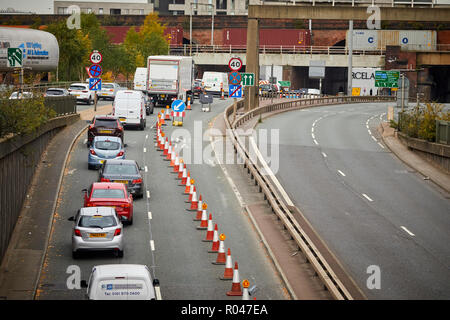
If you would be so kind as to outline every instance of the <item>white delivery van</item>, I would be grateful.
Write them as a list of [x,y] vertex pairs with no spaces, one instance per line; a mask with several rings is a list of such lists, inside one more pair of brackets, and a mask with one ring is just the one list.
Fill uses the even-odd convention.
[[87,288],[86,294],[89,300],[161,300],[159,281],[156,279],[153,280],[147,266],[136,264],[110,264],[108,265],[99,265],[93,267],[88,284],[85,280],[81,281],[81,287]]
[[144,95],[143,91],[131,90],[119,90],[116,94],[113,104],[113,115],[118,118],[122,125],[127,126],[136,126],[143,130],[146,126],[146,109]]
[[221,72],[210,72],[206,71],[208,72],[204,72],[202,80],[203,85],[206,92],[212,94],[217,95],[221,95],[221,88],[223,85],[224,95],[228,97],[229,89],[228,81],[228,77],[227,73]]
[[147,68],[143,67],[138,67],[135,72],[134,79],[134,90],[138,90],[145,91],[147,88]]

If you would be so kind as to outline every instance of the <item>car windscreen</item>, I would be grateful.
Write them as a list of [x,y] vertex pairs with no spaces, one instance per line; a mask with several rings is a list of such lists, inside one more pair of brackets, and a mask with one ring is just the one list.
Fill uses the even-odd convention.
[[134,175],[138,174],[138,172],[137,168],[134,164],[128,165],[130,164],[106,164],[106,165],[104,169],[104,174],[110,174],[117,175],[115,174],[124,175]]
[[108,198],[121,199],[126,197],[123,190],[121,189],[94,189],[93,193],[92,194],[92,198]]
[[98,227],[103,228],[112,227],[117,225],[115,218],[112,216],[107,216],[96,215],[92,216],[81,216],[78,226],[81,227],[87,227],[85,228],[94,227]]
[[120,147],[120,143],[111,141],[96,141],[95,144],[94,143],[96,149],[103,150],[118,150]]
[[114,88],[114,85],[112,84],[102,84],[102,88],[106,88],[110,89]]
[[63,95],[64,93],[64,91],[63,90],[59,90],[53,89],[51,90],[47,90],[46,93],[48,95]]
[[102,127],[113,128],[117,128],[117,120],[115,119],[95,119],[95,127]]
[[70,86],[69,89],[70,90],[86,90],[88,89],[84,86],[78,85],[72,85],[74,86]]

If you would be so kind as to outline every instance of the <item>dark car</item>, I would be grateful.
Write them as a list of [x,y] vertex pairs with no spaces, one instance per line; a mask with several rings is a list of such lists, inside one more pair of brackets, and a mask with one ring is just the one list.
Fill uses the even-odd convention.
[[99,171],[99,182],[113,182],[124,183],[129,191],[133,196],[142,197],[144,187],[143,182],[143,178],[140,172],[141,170],[135,160],[105,160]]
[[200,94],[204,93],[204,86],[202,85],[202,81],[196,80],[195,79],[193,86],[193,95],[198,98],[200,95]]
[[90,147],[95,136],[115,136],[121,138],[123,145],[124,137],[124,129],[117,117],[106,115],[98,115],[93,118],[90,124],[88,130],[88,139],[87,146]]
[[153,114],[154,110],[154,103],[152,99],[145,93],[144,92],[144,97],[146,109],[146,115],[148,115]]

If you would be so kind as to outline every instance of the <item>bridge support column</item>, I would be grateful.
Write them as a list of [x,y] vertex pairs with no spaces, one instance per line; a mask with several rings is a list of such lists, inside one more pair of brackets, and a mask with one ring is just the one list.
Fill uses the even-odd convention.
[[259,23],[258,19],[253,19],[249,18],[248,21],[247,35],[246,60],[246,72],[255,73],[255,86],[251,87],[245,87],[244,93],[245,97],[244,106],[246,111],[259,107],[259,98],[258,94],[259,82]]

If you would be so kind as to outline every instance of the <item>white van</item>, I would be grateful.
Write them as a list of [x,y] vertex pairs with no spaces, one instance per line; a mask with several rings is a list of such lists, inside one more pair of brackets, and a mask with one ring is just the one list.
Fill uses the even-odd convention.
[[225,97],[226,96],[228,96],[229,87],[228,82],[228,77],[227,73],[221,72],[204,72],[202,80],[203,85],[206,92],[209,93],[216,95],[221,95],[221,84],[223,87]]
[[132,264],[110,264],[108,265],[99,265],[93,267],[88,284],[85,280],[81,281],[81,287],[87,288],[86,294],[89,300],[161,300],[161,296],[159,282],[156,278],[153,281],[149,271],[146,265]]
[[145,103],[144,94],[142,91],[132,90],[119,90],[116,94],[113,104],[113,115],[117,117],[121,123],[125,126],[136,126],[143,130],[146,126],[146,107]]
[[134,79],[134,90],[139,90],[143,91],[147,90],[147,68],[143,67],[138,67],[135,72]]

